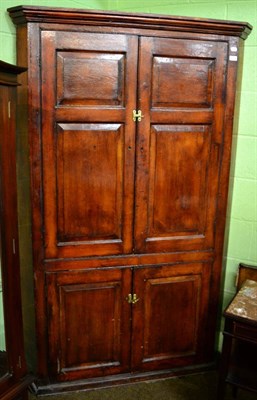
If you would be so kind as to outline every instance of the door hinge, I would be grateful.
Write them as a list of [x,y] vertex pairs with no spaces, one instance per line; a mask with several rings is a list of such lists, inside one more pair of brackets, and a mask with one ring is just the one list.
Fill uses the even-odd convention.
[[16,254],[16,242],[14,238],[12,240],[12,246],[13,254]]
[[11,101],[8,101],[8,117],[10,120],[11,116]]
[[142,115],[142,111],[140,110],[136,111],[138,110],[133,110],[133,121],[137,122],[136,121],[140,122],[144,116]]
[[60,373],[61,368],[60,367],[60,360],[58,356],[57,359],[57,373]]

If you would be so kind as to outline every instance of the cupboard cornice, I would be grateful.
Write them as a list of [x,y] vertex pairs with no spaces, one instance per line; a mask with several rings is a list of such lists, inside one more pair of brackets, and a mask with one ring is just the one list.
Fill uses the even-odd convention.
[[90,25],[134,28],[145,29],[154,29],[170,31],[174,31],[194,33],[204,33],[231,36],[237,36],[245,40],[253,28],[249,23],[241,22],[199,18],[193,18],[176,16],[147,14],[141,14],[118,12],[107,12],[95,10],[90,10],[29,6],[18,6],[7,9],[15,25],[19,25],[29,22],[42,23],[57,23],[83,25]]

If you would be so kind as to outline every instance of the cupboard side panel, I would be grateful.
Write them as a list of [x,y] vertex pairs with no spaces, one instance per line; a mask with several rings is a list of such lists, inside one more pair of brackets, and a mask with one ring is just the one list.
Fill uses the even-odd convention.
[[27,68],[27,72],[20,75],[18,80],[21,84],[17,89],[17,119],[18,123],[17,146],[17,179],[18,201],[18,217],[20,244],[21,283],[24,331],[24,342],[28,366],[33,372],[41,376],[46,374],[47,366],[46,325],[44,295],[44,278],[41,282],[41,272],[33,274],[33,268],[38,271],[42,266],[42,257],[43,251],[42,232],[43,228],[41,208],[41,185],[42,179],[40,141],[41,124],[40,119],[40,67],[39,58],[40,38],[38,24],[17,25],[17,64]]
[[[234,114],[235,104],[239,105],[240,96],[236,97],[236,89],[242,78],[243,47],[240,38],[229,37],[229,58],[227,71],[226,90],[226,102],[224,120],[223,155],[221,162],[219,191],[217,205],[217,216],[215,236],[215,241],[216,255],[213,268],[215,272],[212,277],[212,283],[210,289],[210,295],[212,299],[210,309],[210,313],[213,317],[209,326],[209,332],[210,342],[219,341],[220,337],[220,319],[217,325],[217,316],[221,319],[220,301],[221,303],[221,294],[223,289],[225,268],[225,263],[223,263],[223,255],[227,253],[228,237],[228,230],[225,234],[226,224],[226,216],[229,216],[229,209],[227,209],[229,202],[229,180],[231,159],[232,143],[233,125],[236,125],[238,116]],[[235,52],[237,55],[235,58]]]

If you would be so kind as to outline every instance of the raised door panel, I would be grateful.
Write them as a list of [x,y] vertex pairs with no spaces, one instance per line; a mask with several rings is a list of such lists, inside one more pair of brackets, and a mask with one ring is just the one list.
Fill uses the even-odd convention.
[[168,57],[154,55],[152,62],[153,71],[152,76],[152,90],[151,107],[154,108],[192,108],[212,108],[215,60],[197,56],[188,58],[184,55],[181,57],[172,55]]
[[135,238],[135,249],[140,252],[147,252],[212,249],[214,245],[215,222],[219,189],[219,172],[222,153],[223,135],[224,101],[227,43],[203,42],[179,39],[142,38],[140,48],[139,107],[145,117],[138,123]]
[[116,241],[117,246],[121,245],[122,238],[123,172],[122,152],[124,145],[124,132],[122,124],[102,124],[58,124],[57,135],[57,186],[58,192],[57,203],[58,217],[57,221],[58,225],[57,235],[59,240],[59,244],[65,245],[69,241],[83,240],[95,246],[109,243],[113,245]]
[[202,236],[205,229],[207,192],[206,194],[206,183],[211,145],[211,133],[208,126],[198,125],[153,125],[151,133],[151,137],[149,183],[149,233],[151,237],[167,235],[167,231],[173,237],[192,235]]
[[51,273],[47,274],[48,316],[49,348],[52,372],[58,380],[77,379],[100,376],[128,371],[130,360],[130,329],[131,309],[125,298],[131,290],[131,269],[115,269],[111,270],[90,271],[84,272]]
[[[135,125],[131,117],[133,108],[135,108],[136,86],[137,38],[121,35],[42,31],[42,100],[45,105],[42,110],[42,155],[45,258],[89,256],[128,253],[133,249],[132,234],[134,182]],[[49,87],[56,87],[56,92],[49,91]]]
[[[116,106],[124,107],[125,103],[125,80],[126,58],[125,54],[113,54],[109,52],[83,51],[72,52],[66,51],[58,51],[57,60],[57,101],[58,107],[65,106]],[[103,82],[103,70],[107,79]]]
[[206,332],[208,311],[208,293],[210,281],[211,265],[203,263],[193,263],[180,265],[149,267],[136,270],[135,275],[134,290],[139,300],[133,307],[133,344],[132,367],[134,371],[172,368],[184,366],[204,361],[204,351],[207,340]]

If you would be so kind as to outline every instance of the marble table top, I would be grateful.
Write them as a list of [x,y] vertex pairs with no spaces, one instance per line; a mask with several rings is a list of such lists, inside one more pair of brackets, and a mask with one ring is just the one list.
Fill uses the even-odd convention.
[[257,281],[250,280],[246,280],[243,284],[241,288],[227,308],[224,314],[225,316],[238,317],[252,321],[257,323]]

